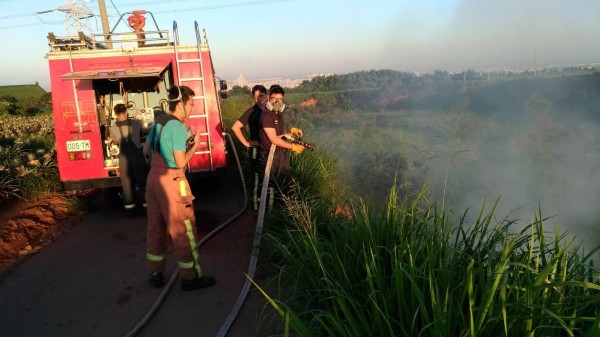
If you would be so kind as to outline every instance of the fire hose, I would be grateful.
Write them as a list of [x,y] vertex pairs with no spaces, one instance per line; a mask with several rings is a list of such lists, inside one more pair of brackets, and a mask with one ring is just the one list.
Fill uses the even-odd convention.
[[[231,311],[218,332],[217,337],[222,337],[226,335],[238,314],[247,296],[255,274],[259,251],[267,199],[268,183],[276,145],[272,143],[269,153],[265,169],[260,198],[260,202],[251,258],[246,279],[239,296]],[[161,305],[168,292],[178,276],[178,271],[176,268],[161,293],[151,308],[143,318],[125,337],[135,336],[148,322]],[[244,192],[244,206],[238,213],[205,236],[196,246],[199,247],[244,212],[247,207],[248,197],[242,170],[237,152],[230,135],[226,134],[233,150],[240,175]],[[299,139],[290,139],[295,143],[301,145],[310,150],[314,150],[314,144],[306,143]]]
[[293,136],[287,135],[282,135],[281,138],[290,141],[291,143],[300,145],[311,151],[315,150],[315,145],[310,143],[305,142],[302,137],[294,135]]
[[292,139],[292,143],[297,144],[303,146],[307,149],[311,151],[312,151],[315,149],[315,145],[310,143],[307,143],[303,141],[300,139]]
[[[241,292],[233,308],[218,333],[216,337],[225,337],[233,322],[237,316],[246,298],[252,283],[256,270],[260,243],[262,236],[262,231],[267,198],[267,194],[273,157],[276,149],[276,145],[272,143],[269,153],[265,169],[260,198],[257,223],[256,227],[252,253],[250,261],[249,268],[245,282]],[[306,143],[300,138],[292,138],[289,139],[294,143],[301,145],[310,150],[314,150],[315,146],[314,144]]]
[[[156,312],[166,297],[168,293],[178,276],[179,272],[177,268],[176,268],[167,283],[152,306],[141,320],[126,336],[127,337],[136,336],[149,321]],[[233,150],[241,180],[244,193],[244,203],[242,209],[232,217],[210,232],[200,241],[198,242],[197,247],[200,247],[219,231],[228,225],[245,211],[247,207],[248,200],[246,186],[243,173],[237,152],[230,135],[225,133]],[[228,320],[234,321],[229,316]]]
[[258,215],[257,223],[253,245],[253,249],[250,261],[249,268],[245,282],[241,292],[233,308],[218,333],[216,337],[222,337],[226,335],[233,322],[237,316],[246,298],[252,282],[251,281],[255,274],[258,257],[260,243],[262,235],[262,231],[266,204],[268,185],[273,158],[276,149],[276,145],[272,143],[269,153],[265,169],[263,182],[261,191]]

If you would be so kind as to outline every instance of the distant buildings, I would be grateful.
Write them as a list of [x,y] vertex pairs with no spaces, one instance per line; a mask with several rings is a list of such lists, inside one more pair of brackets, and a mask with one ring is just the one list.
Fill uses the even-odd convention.
[[[558,66],[553,66],[541,68],[523,68],[493,67],[469,69],[459,69],[439,70],[422,72],[416,71],[408,71],[415,76],[422,76],[436,73],[447,76],[455,80],[461,80],[465,81],[475,79],[479,80],[484,79],[490,79],[504,77],[525,76],[530,75],[534,76],[561,73],[587,73],[591,71],[598,71],[600,68],[600,63],[591,63],[587,64],[568,65]],[[325,77],[335,75],[332,73],[326,74],[311,74],[303,78],[292,79],[288,78],[274,78],[248,79],[241,73],[236,79],[227,81],[229,87],[238,86],[252,88],[254,85],[261,84],[268,88],[274,84],[278,84],[286,88],[294,88],[300,85],[304,81],[309,81],[316,77],[321,76]]]
[[252,79],[248,79],[241,73],[236,79],[227,81],[229,87],[232,87],[236,85],[242,87],[246,86],[251,88],[255,85],[259,84],[263,85],[268,88],[272,85],[276,84],[280,85],[285,88],[293,88],[299,86],[302,82],[306,80],[310,80],[315,77],[320,76],[330,76],[334,74],[312,74],[308,75],[304,78],[295,79],[283,78],[274,78]]
[[299,86],[305,79],[292,79],[276,78],[254,79],[245,79],[244,75],[240,75],[234,80],[228,80],[228,86],[232,87],[236,85],[242,87],[246,86],[252,88],[254,85],[261,84],[268,88],[274,84],[278,84],[284,87],[290,88]]

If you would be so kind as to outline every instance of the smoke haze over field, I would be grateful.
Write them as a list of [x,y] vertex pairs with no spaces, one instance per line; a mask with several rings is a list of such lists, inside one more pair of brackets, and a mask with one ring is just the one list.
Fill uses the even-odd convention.
[[[394,176],[398,171],[401,182],[411,181],[416,189],[426,182],[429,187],[429,199],[459,215],[469,208],[468,219],[474,220],[486,200],[486,211],[499,199],[494,216],[499,219],[519,220],[519,224],[529,224],[541,212],[542,217],[548,218],[545,229],[550,232],[557,226],[584,241],[587,248],[600,243],[599,212],[597,206],[600,202],[600,90],[600,74],[591,75],[488,81],[454,82],[423,91],[433,93],[390,110],[375,108],[378,100],[390,98],[393,94],[389,86],[380,97],[375,93],[369,103],[361,103],[371,108],[339,117],[334,128],[331,124],[323,132],[335,133],[334,139],[322,139],[323,143],[340,157],[342,166],[358,175],[354,187],[386,196]],[[399,96],[419,96],[407,88],[397,90]],[[373,178],[378,174],[386,175],[387,179]],[[348,132],[346,128],[356,128],[353,133]],[[422,89],[423,84],[412,84]]]
[[[496,217],[503,218],[513,211],[511,218],[532,221],[540,207],[543,217],[554,217],[547,222],[549,231],[555,225],[568,229],[580,239],[590,238],[590,233],[599,238],[596,226],[600,217],[597,206],[600,201],[600,188],[599,171],[600,163],[599,140],[600,130],[598,124],[564,117],[578,114],[574,111],[528,111],[526,106],[504,121],[479,120],[475,123],[480,127],[467,136],[469,143],[454,149],[470,151],[457,154],[450,164],[448,180],[448,206],[460,213],[468,207],[472,218],[476,216],[484,200],[488,199],[488,208],[500,197]],[[447,162],[440,161],[436,164],[432,160],[428,162],[433,185],[441,188]],[[478,118],[471,114],[468,118]],[[447,153],[441,157],[447,159]]]
[[[499,203],[495,214],[499,219],[509,215],[511,219],[521,219],[520,224],[532,221],[540,210],[543,217],[553,217],[546,222],[548,232],[556,226],[575,235],[589,247],[600,243],[598,224],[600,213],[597,206],[600,201],[600,138],[597,99],[600,82],[597,75],[594,81],[589,82],[584,79],[574,88],[570,86],[574,83],[558,79],[532,82],[513,91],[519,95],[504,95],[501,91],[488,90],[478,94],[485,94],[488,101],[504,102],[494,107],[488,105],[486,112],[475,105],[462,112],[463,116],[462,124],[445,124],[450,134],[458,129],[462,137],[454,149],[445,144],[447,152],[440,157],[447,159],[450,153],[456,153],[449,166],[448,185],[448,205],[459,213],[467,208],[471,209],[471,217],[476,216],[484,200],[488,199],[488,209],[498,197]],[[434,186],[443,187],[441,179],[447,168],[447,162],[430,163],[430,179],[437,182]],[[588,95],[581,97],[561,97],[566,92],[578,91],[584,93],[589,90]],[[594,89],[584,87],[590,83],[595,84]],[[517,82],[509,85],[519,86]]]

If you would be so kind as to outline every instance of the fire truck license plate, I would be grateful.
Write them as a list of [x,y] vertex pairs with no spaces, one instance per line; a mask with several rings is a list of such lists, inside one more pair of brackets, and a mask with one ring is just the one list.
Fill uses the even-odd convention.
[[67,151],[70,152],[85,151],[90,150],[91,146],[90,145],[90,141],[88,140],[78,140],[74,141],[66,141]]

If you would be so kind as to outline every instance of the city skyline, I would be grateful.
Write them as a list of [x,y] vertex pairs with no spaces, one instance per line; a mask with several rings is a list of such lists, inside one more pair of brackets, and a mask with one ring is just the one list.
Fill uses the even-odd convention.
[[274,84],[278,84],[284,87],[289,88],[293,88],[299,86],[302,82],[306,80],[310,80],[315,77],[320,76],[327,76],[334,75],[332,72],[327,74],[310,74],[304,77],[300,78],[282,78],[278,77],[256,78],[246,78],[242,73],[234,79],[226,79],[227,83],[230,88],[236,85],[242,87],[246,86],[250,88],[255,85],[263,85],[268,88]]
[[[200,2],[189,0],[152,1],[137,3],[115,0],[106,4],[111,28],[115,27],[123,15],[134,10],[143,9],[150,12],[161,30],[170,30],[176,20],[182,44],[194,41],[193,23],[197,21],[201,29],[206,29],[218,78],[231,80],[242,74],[250,79],[271,78],[303,78],[309,74],[331,73],[344,74],[357,71],[386,69],[415,73],[428,73],[438,70],[453,72],[471,69],[528,69],[600,62],[600,19],[600,2],[588,0],[542,2],[534,0],[478,1],[449,0],[442,2],[436,1],[382,0],[367,6],[360,0],[337,1],[295,0],[207,0]],[[28,3],[17,0],[2,0],[0,6],[3,14],[0,26],[0,39],[10,42],[10,47],[2,56],[2,75],[0,85],[38,83],[49,90],[48,64],[44,58],[48,47],[47,35],[49,31],[62,36],[67,27],[65,13],[58,10],[66,3],[61,0]],[[93,32],[100,32],[97,1],[82,1],[92,11],[87,21]]]
[[[293,88],[299,86],[303,81],[312,79],[319,76],[345,75],[344,74],[328,73],[310,74],[304,77],[298,78],[285,78],[277,77],[255,78],[247,78],[243,73],[232,79],[224,79],[227,81],[229,88],[237,85],[242,87],[246,86],[250,88],[255,85],[260,84],[268,87],[273,84],[278,84],[288,88]],[[433,71],[446,71],[450,75],[460,74],[473,71],[481,75],[486,74],[517,74],[527,72],[533,72],[534,74],[538,72],[553,70],[560,70],[568,68],[600,68],[600,63],[587,63],[585,64],[572,64],[557,66],[530,68],[521,67],[521,68],[492,67],[487,69],[467,68],[463,70],[452,70],[436,69]],[[419,76],[427,74],[431,74],[431,72],[424,73],[418,72],[407,72],[414,75]],[[375,70],[385,70],[383,69],[372,69]]]

